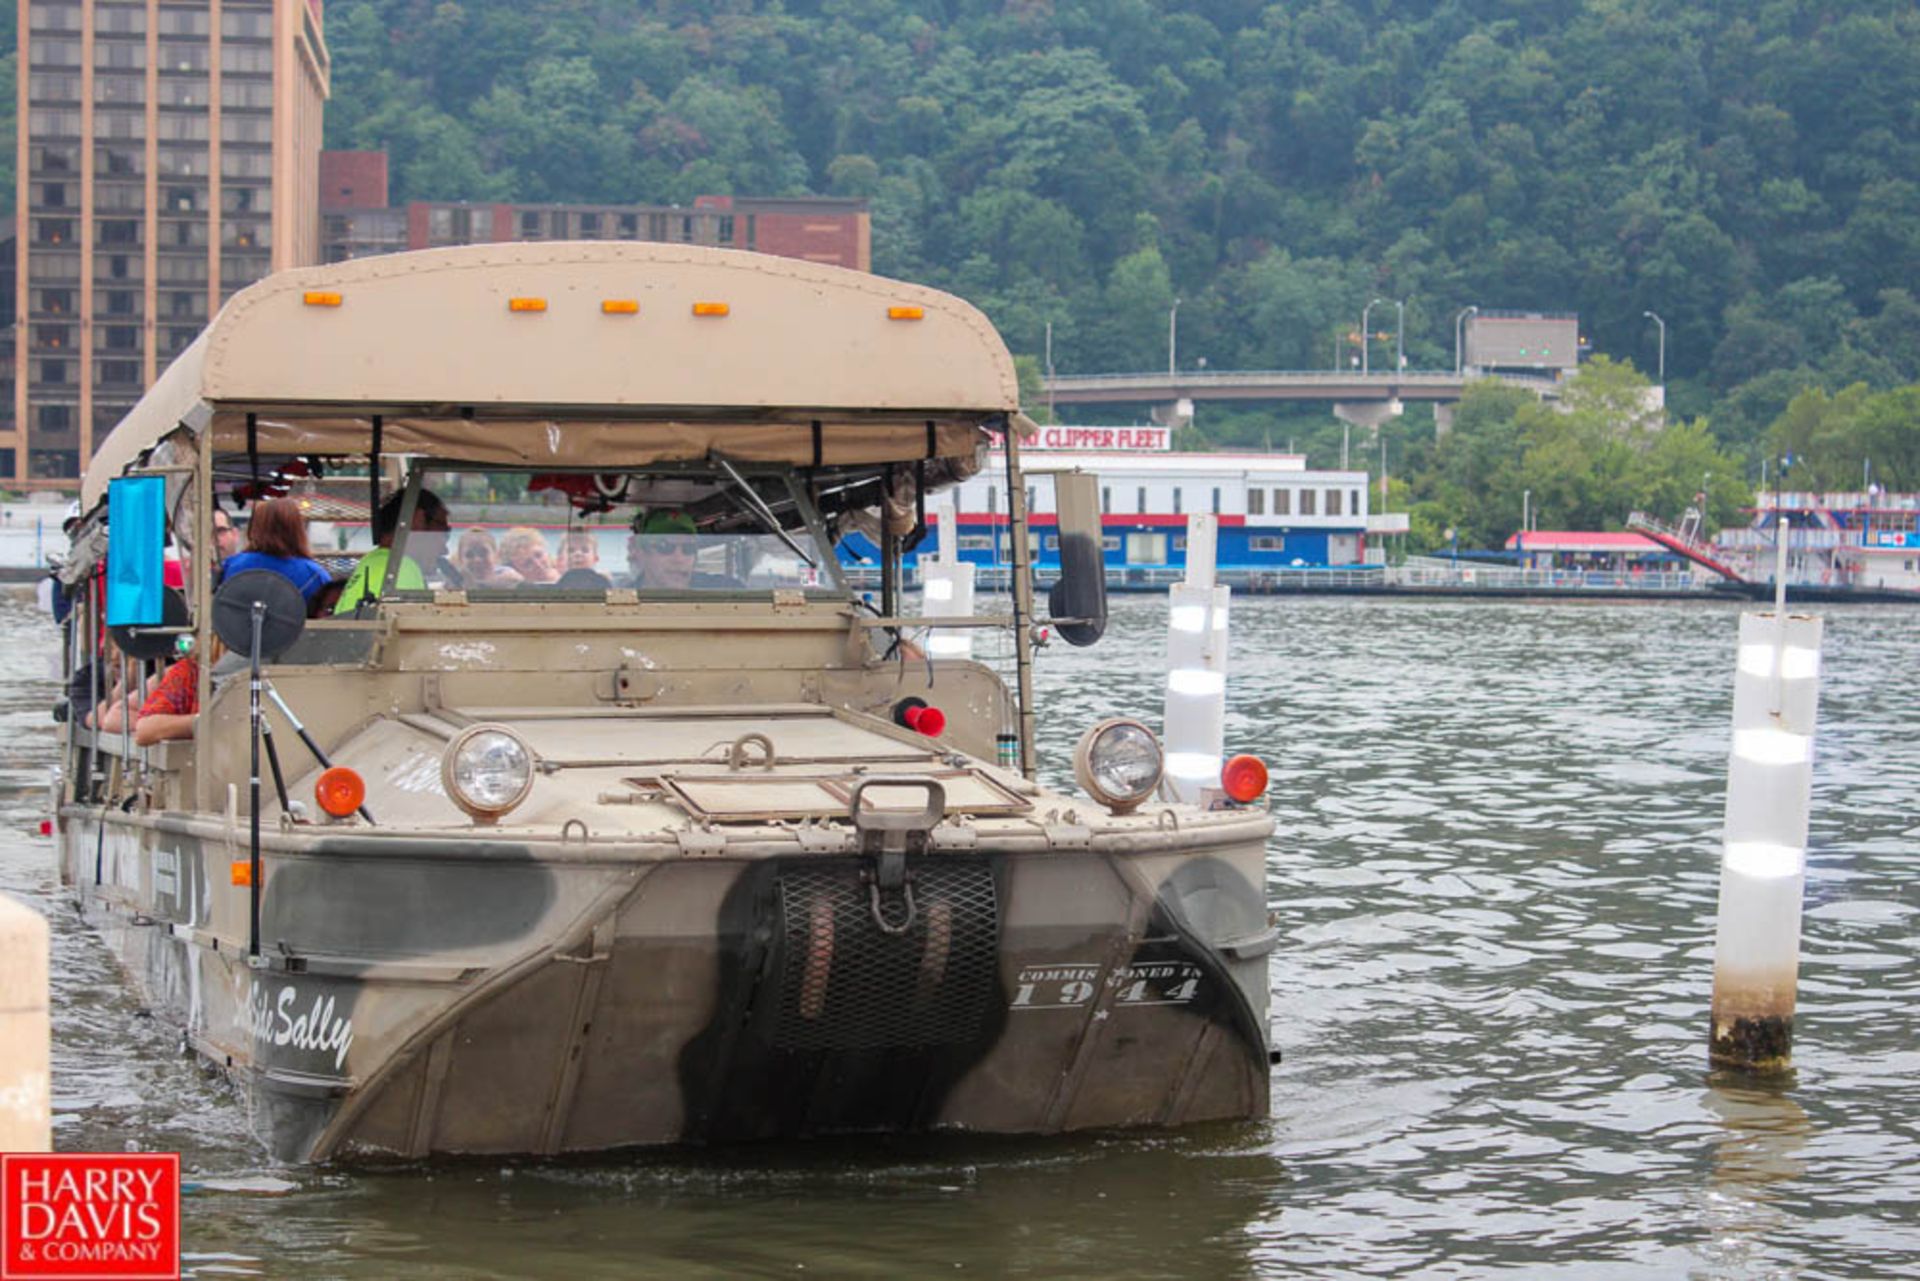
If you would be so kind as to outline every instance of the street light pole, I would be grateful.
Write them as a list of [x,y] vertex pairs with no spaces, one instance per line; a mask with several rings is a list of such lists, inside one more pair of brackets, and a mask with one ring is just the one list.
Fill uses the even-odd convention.
[[1404,321],[1405,299],[1395,301],[1396,311],[1396,355],[1395,372],[1397,378],[1405,369],[1404,348]]
[[1361,331],[1362,347],[1362,373],[1364,377],[1370,373],[1370,355],[1371,335],[1368,327],[1371,307],[1375,305],[1384,305],[1385,300],[1377,298],[1371,300],[1363,307]]
[[1053,323],[1049,319],[1045,324],[1045,365],[1048,384],[1048,419],[1049,425],[1057,423],[1055,408],[1055,391],[1054,384],[1055,372],[1052,353]]
[[1464,372],[1463,353],[1463,327],[1465,319],[1470,316],[1478,314],[1479,308],[1475,305],[1469,305],[1457,313],[1455,322],[1456,334],[1456,376],[1463,376]]
[[1652,319],[1658,327],[1659,337],[1657,375],[1657,382],[1664,387],[1664,357],[1666,326],[1664,320],[1658,315],[1650,310],[1645,310],[1643,316]]
[[1177,296],[1173,302],[1169,316],[1168,361],[1168,372],[1170,380],[1176,375],[1177,323],[1177,313],[1182,300]]

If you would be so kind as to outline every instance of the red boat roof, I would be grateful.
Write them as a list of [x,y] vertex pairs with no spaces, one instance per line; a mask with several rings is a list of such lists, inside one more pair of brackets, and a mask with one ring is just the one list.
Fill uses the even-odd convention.
[[1659,544],[1636,532],[1535,530],[1524,534],[1524,548],[1519,543],[1520,535],[1512,535],[1506,540],[1505,547],[1510,550],[1576,552],[1661,551]]

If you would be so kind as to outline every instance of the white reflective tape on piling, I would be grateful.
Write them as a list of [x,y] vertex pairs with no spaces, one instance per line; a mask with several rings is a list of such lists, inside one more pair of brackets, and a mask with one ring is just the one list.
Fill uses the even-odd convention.
[[[1816,678],[1820,670],[1820,651],[1797,646],[1789,646],[1784,649],[1784,657],[1780,667],[1783,680],[1800,680]],[[1747,644],[1739,647],[1738,667],[1742,674],[1769,679],[1774,675],[1775,646]]]
[[1783,766],[1805,764],[1811,760],[1811,737],[1771,728],[1735,730],[1733,737],[1733,755],[1738,759],[1764,766]]
[[1172,607],[1170,615],[1170,626],[1175,631],[1192,634],[1201,632],[1205,628],[1207,609],[1203,606],[1186,605]]
[[1724,845],[1724,867],[1728,872],[1759,880],[1771,880],[1798,875],[1805,870],[1805,851],[1799,848],[1771,842],[1755,841],[1730,841]]
[[1175,694],[1192,697],[1219,697],[1224,695],[1226,677],[1224,673],[1200,668],[1177,668],[1168,673],[1168,689]]
[[1165,770],[1171,777],[1185,781],[1212,781],[1219,777],[1221,766],[1220,757],[1203,753],[1173,752],[1166,755]]

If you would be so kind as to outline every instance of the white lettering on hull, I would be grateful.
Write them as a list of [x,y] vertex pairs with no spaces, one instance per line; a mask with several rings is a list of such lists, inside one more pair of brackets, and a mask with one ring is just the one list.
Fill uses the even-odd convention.
[[[1112,1003],[1117,1008],[1157,1005],[1183,1005],[1192,1002],[1200,989],[1202,973],[1198,964],[1179,960],[1122,965],[1104,977],[1104,986],[1115,991]],[[1029,966],[1021,969],[1010,1009],[1072,1009],[1090,1005],[1103,984],[1099,965]]]
[[239,1028],[260,1044],[274,1046],[288,1046],[299,1049],[334,1052],[334,1068],[341,1068],[353,1039],[352,1019],[336,1017],[334,997],[316,995],[304,1010],[300,1010],[301,996],[297,985],[280,985],[277,995],[270,998],[268,986],[255,984],[250,1002],[241,1007],[237,1021]]

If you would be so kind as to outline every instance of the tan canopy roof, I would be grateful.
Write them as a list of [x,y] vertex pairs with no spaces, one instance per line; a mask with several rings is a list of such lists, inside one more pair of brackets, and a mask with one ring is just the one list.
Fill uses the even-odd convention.
[[720,452],[754,460],[875,462],[971,454],[982,418],[1018,410],[1017,378],[1005,345],[979,310],[948,294],[863,273],[757,254],[651,242],[478,245],[402,254],[279,273],[237,294],[104,442],[88,471],[82,497],[90,508],[115,476],[176,426],[213,427],[217,451],[246,449],[248,412],[262,452],[361,452],[369,447],[372,414],[382,414],[384,448],[485,462],[616,467]]

